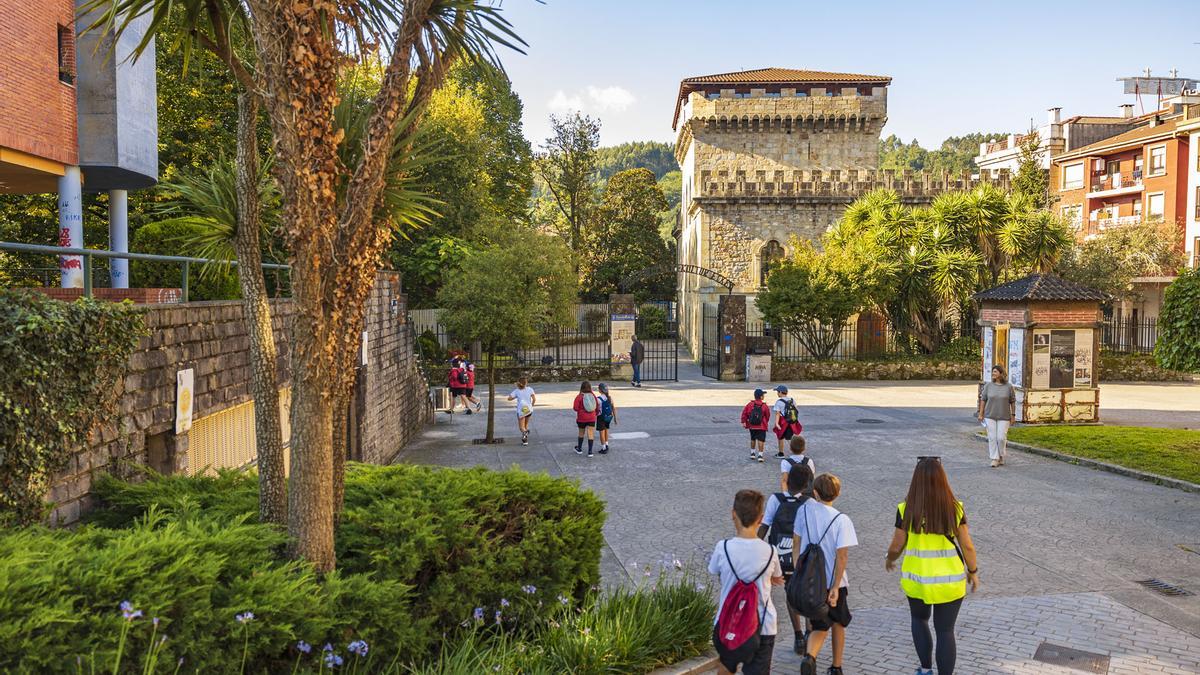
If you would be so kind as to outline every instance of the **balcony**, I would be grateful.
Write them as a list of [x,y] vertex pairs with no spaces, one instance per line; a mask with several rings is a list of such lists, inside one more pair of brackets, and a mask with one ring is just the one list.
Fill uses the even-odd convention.
[[1143,188],[1142,176],[1140,171],[1135,171],[1130,177],[1119,173],[1109,175],[1093,177],[1087,198],[1105,197],[1140,192]]
[[[1092,219],[1082,224],[1082,228],[1076,228],[1086,238],[1091,238],[1097,236],[1107,230],[1123,227],[1137,225],[1143,222],[1142,215],[1130,215],[1128,216],[1108,217],[1096,219]],[[1151,218],[1146,222],[1153,222],[1155,218]],[[1161,216],[1157,219],[1161,220]]]

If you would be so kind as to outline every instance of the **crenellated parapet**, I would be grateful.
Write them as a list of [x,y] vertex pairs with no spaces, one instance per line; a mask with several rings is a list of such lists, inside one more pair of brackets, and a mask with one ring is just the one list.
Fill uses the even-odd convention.
[[750,177],[740,170],[731,175],[725,171],[701,171],[696,198],[699,203],[754,200],[816,202],[849,202],[875,190],[884,189],[895,191],[903,201],[911,203],[928,202],[938,195],[947,192],[971,190],[986,183],[1007,190],[1011,188],[1011,176],[1007,170],[1002,170],[994,177],[989,174],[976,175],[967,170],[957,175],[947,172],[922,172],[886,170],[837,169],[825,170],[774,171],[769,177],[763,170]]

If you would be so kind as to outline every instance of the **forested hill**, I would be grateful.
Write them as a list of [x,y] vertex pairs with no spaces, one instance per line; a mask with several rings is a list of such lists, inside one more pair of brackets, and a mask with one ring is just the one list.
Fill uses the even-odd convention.
[[940,172],[944,170],[957,173],[965,169],[975,170],[974,158],[978,153],[980,143],[996,140],[1006,137],[1005,133],[976,133],[946,138],[938,149],[930,150],[921,147],[914,138],[909,144],[893,134],[879,141],[879,151],[880,169],[886,169]]
[[657,179],[661,179],[667,174],[679,168],[674,156],[672,143],[649,141],[639,141],[598,148],[597,153],[597,162],[598,175],[601,181],[605,181],[614,174],[624,170],[635,168],[646,168],[652,171]]

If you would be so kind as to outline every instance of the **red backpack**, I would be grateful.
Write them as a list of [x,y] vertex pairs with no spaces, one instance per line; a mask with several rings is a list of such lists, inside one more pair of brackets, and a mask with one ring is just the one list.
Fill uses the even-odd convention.
[[763,602],[760,610],[760,595],[757,580],[769,569],[775,554],[773,548],[764,567],[752,580],[744,581],[738,577],[728,553],[728,540],[724,540],[723,545],[728,565],[736,580],[722,604],[717,625],[717,637],[721,647],[729,652],[739,652],[745,654],[752,654],[757,650],[762,622],[765,617],[767,605]]

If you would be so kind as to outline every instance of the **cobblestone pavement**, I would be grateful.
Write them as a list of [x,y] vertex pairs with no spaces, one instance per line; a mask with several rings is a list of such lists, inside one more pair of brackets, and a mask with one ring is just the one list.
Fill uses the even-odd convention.
[[[851,551],[849,569],[854,622],[849,633],[847,673],[911,673],[916,666],[908,633],[907,610],[895,575],[884,572],[882,559],[891,535],[896,503],[903,499],[916,455],[941,455],[958,497],[964,501],[981,562],[982,589],[965,604],[959,627],[960,673],[1071,673],[1031,661],[1040,641],[1111,655],[1110,673],[1200,671],[1200,496],[1015,451],[1004,468],[989,469],[985,445],[970,438],[979,428],[972,415],[975,389],[971,383],[917,382],[869,383],[819,382],[792,386],[818,472],[833,472],[843,480],[843,494],[836,505],[855,521],[860,545]],[[497,400],[497,428],[510,442],[490,447],[471,445],[470,439],[482,436],[486,415],[444,415],[405,451],[402,461],[457,466],[519,467],[578,479],[609,503],[601,571],[607,584],[636,580],[646,564],[677,557],[699,567],[718,539],[732,534],[728,513],[736,489],[778,490],[778,461],[747,462],[747,438],[736,419],[753,385],[709,381],[680,361],[681,382],[612,386],[619,414],[610,455],[587,459],[572,452],[575,430],[569,407],[578,385],[540,384],[530,447],[520,447],[511,405]],[[1105,421],[1200,428],[1200,385],[1102,385]],[[1193,597],[1163,597],[1134,583],[1154,577],[1192,590]],[[778,672],[796,672],[788,640],[780,640]]]

